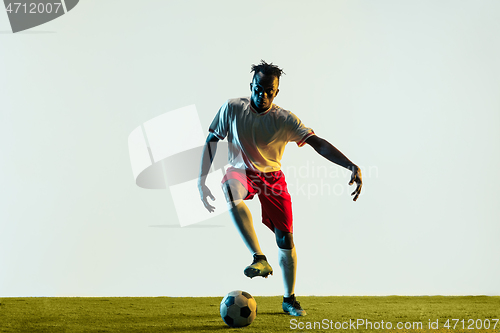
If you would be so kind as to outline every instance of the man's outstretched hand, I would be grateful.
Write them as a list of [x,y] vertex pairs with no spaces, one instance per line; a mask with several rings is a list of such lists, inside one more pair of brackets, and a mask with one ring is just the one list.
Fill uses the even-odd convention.
[[215,207],[209,204],[208,201],[207,197],[210,197],[213,202],[215,199],[208,187],[205,185],[200,184],[198,185],[201,198],[202,201],[205,207],[209,212],[213,212],[215,209]]
[[355,182],[357,185],[357,186],[354,192],[351,193],[351,196],[354,195],[353,201],[356,201],[359,196],[361,192],[362,186],[362,177],[361,173],[360,168],[356,166],[354,170],[352,172],[351,181],[350,179],[349,185],[353,185]]

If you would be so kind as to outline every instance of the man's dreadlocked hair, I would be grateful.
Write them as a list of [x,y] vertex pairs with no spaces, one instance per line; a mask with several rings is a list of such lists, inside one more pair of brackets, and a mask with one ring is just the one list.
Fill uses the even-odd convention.
[[272,75],[278,78],[279,81],[281,74],[285,74],[283,70],[277,66],[272,63],[269,64],[262,60],[261,61],[258,65],[252,65],[251,68],[251,72],[254,72],[254,76],[259,72],[265,75]]

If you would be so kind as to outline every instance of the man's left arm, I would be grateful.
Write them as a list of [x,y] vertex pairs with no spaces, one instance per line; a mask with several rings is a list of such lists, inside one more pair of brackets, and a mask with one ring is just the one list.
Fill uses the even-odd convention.
[[349,185],[351,185],[355,182],[357,186],[355,190],[351,195],[355,195],[354,196],[353,200],[356,201],[361,191],[362,185],[362,177],[361,172],[359,167],[353,163],[343,154],[336,148],[327,141],[321,138],[316,135],[313,135],[306,139],[305,143],[310,145],[321,155],[330,161],[352,171],[351,179],[350,180]]

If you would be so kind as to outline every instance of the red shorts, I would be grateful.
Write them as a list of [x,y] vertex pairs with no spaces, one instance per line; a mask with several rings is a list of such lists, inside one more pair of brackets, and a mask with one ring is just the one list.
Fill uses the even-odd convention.
[[262,211],[262,222],[274,232],[274,228],[287,232],[293,233],[293,222],[291,198],[288,192],[284,175],[282,171],[263,173],[252,171],[247,169],[243,170],[229,167],[225,175],[222,180],[222,184],[231,179],[235,179],[239,181],[244,185],[248,192],[244,200],[248,200],[253,198],[257,194],[261,203]]

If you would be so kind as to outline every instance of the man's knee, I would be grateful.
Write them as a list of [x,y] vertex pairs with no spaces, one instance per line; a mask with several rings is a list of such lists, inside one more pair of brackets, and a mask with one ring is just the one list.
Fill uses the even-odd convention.
[[275,232],[276,240],[278,247],[282,249],[292,249],[294,246],[293,238],[293,234],[289,232],[282,231],[278,229],[275,228]]
[[223,191],[225,195],[227,203],[230,204],[236,205],[243,200],[246,195],[246,190],[242,184],[238,181],[234,179],[230,179],[223,183]]

